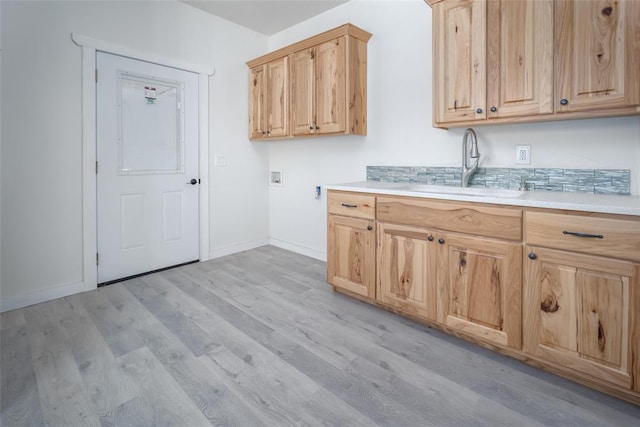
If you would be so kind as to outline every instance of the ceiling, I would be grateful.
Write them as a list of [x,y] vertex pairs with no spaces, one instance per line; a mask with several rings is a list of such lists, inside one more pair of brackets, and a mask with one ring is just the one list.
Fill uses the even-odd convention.
[[209,13],[216,15],[222,18],[265,35],[269,36],[297,24],[337,6],[347,2],[349,0],[286,0],[282,1],[268,0],[179,0],[185,3]]

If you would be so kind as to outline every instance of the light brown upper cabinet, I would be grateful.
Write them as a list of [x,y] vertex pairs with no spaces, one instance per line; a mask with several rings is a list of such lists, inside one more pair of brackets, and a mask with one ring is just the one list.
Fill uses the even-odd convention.
[[640,114],[640,31],[640,2],[631,0],[426,0],[433,6],[434,126],[443,127],[628,115]]
[[436,126],[449,123],[552,113],[553,35],[553,0],[529,0],[521,1],[499,0],[451,0],[438,3],[434,6],[434,106]]
[[347,69],[345,65],[346,37],[340,37],[312,48],[294,53],[292,57],[293,68],[291,75],[292,99],[291,108],[292,130],[293,135],[302,135],[345,132],[347,119],[346,114],[346,79]]
[[605,108],[616,108],[640,105],[640,2],[634,0],[556,0],[556,42],[558,50],[556,60],[556,110],[560,112],[583,111]]
[[553,0],[532,0],[522,1],[501,0],[487,2],[487,118],[496,118],[546,114],[553,113],[552,97],[553,93]]
[[[336,28],[257,58],[247,63],[251,71],[250,80],[252,85],[255,80],[255,70],[276,60],[287,59],[285,63],[286,75],[284,80],[288,90],[287,101],[280,104],[285,106],[283,123],[285,130],[277,135],[268,131],[267,137],[288,138],[296,136],[306,136],[330,134],[351,134],[366,135],[367,129],[367,43],[372,34],[350,24],[346,24]],[[260,116],[260,107],[256,106],[259,98],[254,94],[253,85],[250,94],[250,139],[262,139],[262,129],[258,129],[255,124]]]
[[486,88],[486,3],[482,0],[456,0],[436,4],[433,11],[434,29],[434,102],[435,123],[442,123],[475,120],[478,113],[481,119],[485,119]]
[[250,70],[250,113],[249,117],[250,139],[280,138],[289,135],[289,122],[288,111],[289,95],[288,72],[288,58],[284,57],[272,61],[266,64],[255,67]]

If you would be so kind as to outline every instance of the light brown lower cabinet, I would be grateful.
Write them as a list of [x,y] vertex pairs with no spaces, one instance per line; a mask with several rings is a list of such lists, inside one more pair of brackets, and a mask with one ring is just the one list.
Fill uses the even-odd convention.
[[374,220],[334,215],[328,215],[328,244],[327,281],[334,286],[368,298],[375,298],[375,224]]
[[378,301],[405,312],[432,320],[436,320],[437,247],[435,242],[434,233],[422,228],[384,223],[379,223],[378,227],[377,282],[376,297]]
[[517,207],[421,198],[328,191],[328,235],[327,280],[338,290],[460,336],[483,346],[543,368],[640,405],[640,217]]
[[554,364],[578,371],[630,390],[633,385],[632,347],[630,329],[634,307],[630,302],[637,298],[639,282],[638,265],[631,262],[565,251],[528,246],[525,260],[524,317],[524,350]]
[[420,228],[394,224],[378,223],[377,301],[405,312],[432,320],[479,339],[520,349],[521,344],[521,245],[479,237],[438,232]]
[[521,294],[522,284],[521,261],[522,245],[474,236],[448,234],[437,237],[440,247],[438,265],[438,322],[484,341],[520,349],[521,345]]

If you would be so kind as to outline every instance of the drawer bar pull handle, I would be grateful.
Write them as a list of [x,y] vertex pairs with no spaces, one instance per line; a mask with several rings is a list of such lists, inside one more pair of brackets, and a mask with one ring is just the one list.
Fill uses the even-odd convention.
[[603,239],[604,237],[603,235],[599,234],[592,234],[575,232],[567,231],[566,230],[562,232],[565,235],[570,235],[578,237],[589,238],[594,238]]
[[359,206],[355,204],[346,203],[342,203],[343,208],[344,207],[351,208],[356,208]]

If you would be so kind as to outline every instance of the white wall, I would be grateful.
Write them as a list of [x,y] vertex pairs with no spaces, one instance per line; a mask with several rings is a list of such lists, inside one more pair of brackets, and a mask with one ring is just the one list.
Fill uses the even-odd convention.
[[[212,255],[264,243],[268,238],[267,146],[248,143],[246,118],[248,109],[247,72],[245,61],[265,53],[268,38],[178,2],[47,2],[8,2],[2,1],[1,30],[3,44],[1,81],[2,137],[1,251],[3,268],[1,273],[0,310],[78,291],[82,280],[81,93],[81,49],[72,42],[70,34],[74,32],[141,51],[190,63],[214,65],[217,74],[210,80],[210,162],[211,166],[210,219],[210,251]],[[223,168],[213,168],[213,154],[225,154],[229,165]]]
[[[345,23],[350,22],[372,33],[368,46],[368,136],[328,137],[270,143],[269,168],[283,169],[284,187],[270,189],[270,234],[274,244],[293,249],[322,259],[326,259],[326,226],[325,201],[313,201],[313,191],[316,185],[366,180],[365,167],[369,165],[415,165],[460,166],[462,129],[448,131],[432,128],[431,10],[422,0],[352,1],[269,38],[269,49],[273,50]],[[631,191],[637,195],[640,190],[640,117],[604,119],[483,127],[476,127],[482,156],[481,167],[516,167],[513,162],[516,144],[532,144],[532,167],[591,168],[618,168],[631,170],[632,183]]]

